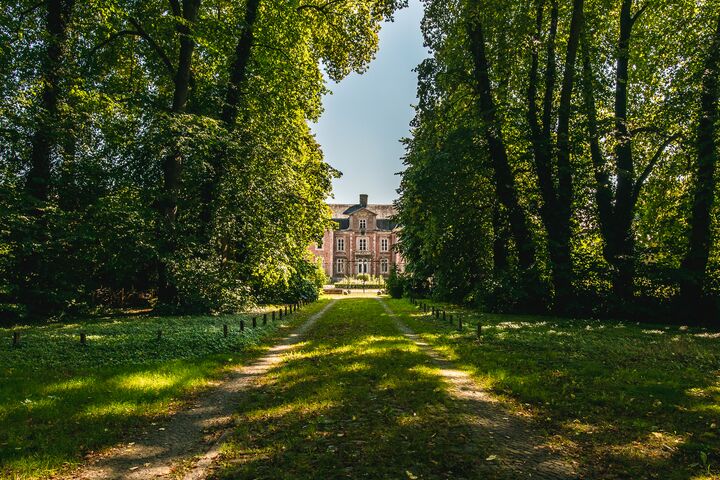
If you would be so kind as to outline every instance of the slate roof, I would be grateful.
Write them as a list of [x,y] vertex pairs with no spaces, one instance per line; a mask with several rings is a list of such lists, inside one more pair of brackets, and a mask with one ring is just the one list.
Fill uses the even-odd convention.
[[332,211],[332,219],[338,223],[341,230],[349,228],[349,216],[361,209],[365,208],[376,215],[376,225],[379,230],[391,230],[396,227],[396,223],[390,219],[395,215],[396,211],[393,205],[389,204],[368,204],[366,208],[359,204],[328,204]]

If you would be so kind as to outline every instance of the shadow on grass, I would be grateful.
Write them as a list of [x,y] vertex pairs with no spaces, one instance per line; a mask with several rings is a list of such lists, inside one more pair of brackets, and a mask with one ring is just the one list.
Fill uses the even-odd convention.
[[[720,460],[720,381],[720,341],[715,334],[696,329],[621,323],[505,315],[470,315],[464,333],[458,333],[450,326],[418,314],[416,309],[404,301],[390,301],[393,308],[403,313],[407,322],[431,344],[439,348],[495,393],[505,396],[510,407],[532,414],[542,427],[577,445],[581,451],[583,476],[590,478],[646,478],[683,479],[717,478],[720,467],[704,464],[701,452],[708,456],[708,462],[717,465]],[[478,319],[483,323],[483,338],[479,343],[474,335]]]
[[517,478],[517,474],[500,470],[501,455],[491,455],[497,452],[492,429],[477,425],[472,413],[480,404],[456,400],[448,394],[447,387],[430,359],[399,333],[378,302],[371,298],[339,302],[318,324],[302,347],[289,355],[285,362],[268,374],[267,380],[261,387],[249,392],[239,408],[236,431],[223,450],[223,457],[214,476],[224,479],[238,478],[289,479],[322,478]]

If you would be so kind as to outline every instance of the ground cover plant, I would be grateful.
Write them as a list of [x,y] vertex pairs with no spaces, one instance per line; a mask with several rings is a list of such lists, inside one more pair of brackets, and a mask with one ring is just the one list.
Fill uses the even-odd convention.
[[[13,348],[10,329],[0,329],[0,442],[0,478],[45,478],[80,463],[84,454],[116,443],[143,425],[156,424],[161,428],[163,417],[182,407],[185,401],[220,379],[226,369],[257,357],[282,333],[320,309],[326,300],[305,307],[290,316],[263,324],[261,315],[257,315],[257,328],[252,328],[252,315],[123,318],[21,328],[21,345]],[[79,332],[86,332],[86,346],[80,345]],[[223,327],[226,323],[229,327],[228,337],[224,337]],[[245,321],[245,332],[240,332],[240,320]],[[161,338],[156,337],[159,329],[163,332]]]
[[[427,342],[441,350],[461,368],[469,372],[483,386],[499,396],[511,409],[530,416],[568,447],[579,452],[586,478],[622,478],[707,479],[720,477],[720,333],[694,328],[534,316],[487,314],[448,308],[447,322],[433,318],[406,300],[387,300],[391,308]],[[482,324],[482,339],[477,339],[477,322]],[[463,332],[458,331],[457,318],[463,318]],[[453,323],[448,320],[452,311]]]
[[[222,459],[214,477],[220,479],[250,478],[267,479],[332,478],[480,478],[493,467],[486,460],[492,438],[474,434],[466,409],[448,394],[446,385],[428,357],[398,331],[378,300],[370,298],[352,299],[339,300],[318,322],[299,349],[289,354],[285,362],[269,373],[260,387],[248,393],[247,399],[240,403],[235,434],[224,447]],[[500,478],[494,469],[490,478]]]

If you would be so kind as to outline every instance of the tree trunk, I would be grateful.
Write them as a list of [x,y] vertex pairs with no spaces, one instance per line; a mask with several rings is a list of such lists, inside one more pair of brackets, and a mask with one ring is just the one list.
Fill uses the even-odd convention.
[[529,274],[535,271],[535,247],[528,226],[526,215],[519,203],[517,190],[512,172],[508,161],[508,157],[498,118],[497,118],[489,75],[489,67],[485,51],[485,42],[482,26],[477,15],[473,15],[468,27],[471,51],[474,63],[474,73],[480,115],[484,125],[484,130],[494,171],[496,191],[499,199],[507,211],[511,232],[517,248],[520,268]]
[[[163,196],[159,202],[161,221],[160,248],[159,283],[158,298],[161,304],[171,304],[176,299],[176,289],[168,277],[167,260],[175,252],[176,246],[174,237],[180,181],[182,169],[181,156],[179,150],[174,149],[162,160],[163,184]],[[181,114],[185,112],[190,91],[190,82],[192,66],[192,60],[195,44],[192,34],[191,27],[197,20],[201,0],[183,0],[181,12],[174,11],[175,15],[181,14],[183,21],[178,23],[176,28],[180,44],[177,69],[175,73],[173,99],[171,107],[171,114]]]
[[[241,100],[241,90],[247,80],[247,70],[251,54],[254,38],[254,27],[258,14],[260,0],[247,0],[244,21],[241,34],[235,49],[235,55],[231,67],[224,105],[220,117],[229,133],[233,131],[237,120],[239,107]],[[218,189],[226,171],[226,152],[224,149],[212,158],[213,171],[211,178],[203,187],[202,198],[203,203],[201,217],[203,228],[203,236],[208,236],[211,230],[211,226],[214,213]]]
[[42,257],[49,236],[43,208],[50,198],[50,189],[52,178],[52,156],[61,138],[60,128],[63,123],[59,107],[62,97],[62,83],[67,51],[67,41],[69,24],[74,6],[74,0],[49,0],[44,3],[46,8],[45,23],[46,44],[40,64],[40,80],[42,84],[37,115],[35,119],[35,130],[30,139],[29,171],[26,177],[25,190],[31,200],[28,206],[28,215],[31,220],[25,233],[24,245],[35,245],[29,250],[23,250],[18,254],[16,266],[17,301],[26,306],[29,317],[41,318],[58,307],[47,301],[48,291],[53,287],[46,275]]
[[41,202],[47,201],[49,197],[49,190],[51,179],[51,157],[59,137],[58,126],[62,124],[59,114],[59,103],[61,95],[61,87],[62,71],[65,57],[68,25],[74,5],[74,0],[47,0],[46,5],[47,10],[46,21],[47,45],[41,63],[41,73],[42,89],[39,113],[35,121],[36,129],[31,139],[30,167],[26,180],[26,191],[35,199]]
[[614,114],[615,118],[614,133],[616,144],[614,152],[617,180],[614,209],[610,236],[607,240],[613,271],[613,290],[620,299],[629,299],[633,293],[634,269],[634,239],[632,229],[632,219],[635,203],[633,196],[635,185],[635,175],[631,140],[627,123],[627,114],[630,47],[631,33],[634,19],[631,13],[632,0],[623,0],[620,15],[620,30],[617,48]]
[[685,277],[681,286],[683,299],[688,306],[700,306],[702,302],[705,274],[712,242],[711,217],[715,191],[715,173],[718,157],[716,139],[718,134],[717,127],[720,116],[718,109],[720,90],[720,16],[718,16],[716,31],[705,60],[701,85],[700,116],[697,127],[697,153],[695,169],[696,180],[690,222],[689,247],[682,265]]

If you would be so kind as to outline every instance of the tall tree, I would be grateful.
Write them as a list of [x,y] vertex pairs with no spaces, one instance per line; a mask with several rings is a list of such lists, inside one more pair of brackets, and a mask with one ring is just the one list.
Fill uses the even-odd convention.
[[619,298],[628,299],[634,294],[635,262],[635,244],[633,221],[639,196],[645,183],[669,145],[678,138],[677,134],[663,133],[663,137],[653,154],[646,161],[642,172],[637,176],[633,140],[636,134],[660,130],[657,126],[651,125],[630,129],[628,116],[630,73],[630,64],[634,26],[648,6],[648,3],[633,12],[633,0],[623,0],[619,13],[619,32],[615,49],[613,112],[613,149],[614,177],[610,173],[600,144],[601,135],[595,102],[595,82],[590,59],[589,36],[584,36],[583,61],[583,90],[589,135],[590,150],[596,183],[596,198],[600,227],[604,244],[603,255],[612,268],[612,281],[614,293]]
[[[541,213],[547,234],[549,254],[555,292],[555,309],[562,309],[572,296],[572,284],[573,272],[570,243],[573,194],[572,167],[570,161],[569,133],[572,95],[574,86],[576,61],[583,20],[583,0],[574,0],[572,9],[559,105],[557,111],[557,129],[553,124],[553,101],[555,92],[556,64],[555,46],[558,27],[558,3],[554,0],[551,4],[550,28],[548,33],[545,72],[545,87],[541,125],[537,104],[539,55],[537,48],[533,49],[528,87],[528,121],[530,128],[536,171],[543,201]],[[545,1],[537,1],[536,14],[536,31],[533,43],[539,46],[542,30]],[[554,149],[552,133],[554,129],[556,137]],[[557,182],[553,173],[557,171]]]
[[715,178],[718,160],[718,150],[717,139],[718,135],[720,83],[720,15],[718,15],[716,28],[706,54],[706,58],[702,65],[702,75],[700,95],[700,111],[696,133],[695,186],[693,197],[688,250],[682,264],[684,277],[682,284],[682,295],[687,305],[696,307],[703,305],[702,298],[710,249],[712,244],[711,213],[715,197]]
[[517,249],[520,267],[529,272],[535,271],[536,251],[525,212],[520,204],[516,183],[510,166],[506,147],[499,118],[497,113],[490,76],[490,67],[485,49],[485,40],[479,7],[479,2],[476,0],[469,3],[475,8],[469,9],[467,29],[469,40],[469,45],[473,62],[473,73],[477,97],[477,105],[494,172],[496,193],[507,213],[513,238]]

